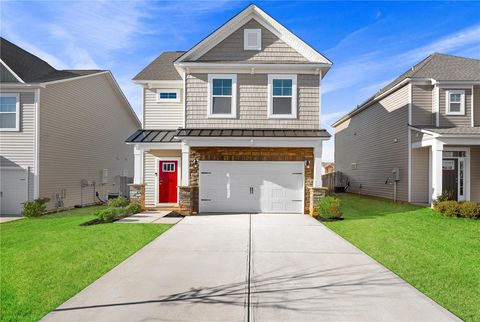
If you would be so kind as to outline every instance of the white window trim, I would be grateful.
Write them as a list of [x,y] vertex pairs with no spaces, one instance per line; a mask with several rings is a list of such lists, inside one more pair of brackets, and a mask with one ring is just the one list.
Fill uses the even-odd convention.
[[[15,110],[16,116],[16,124],[15,128],[0,128],[0,132],[11,132],[15,131],[16,132],[20,131],[20,97],[19,93],[0,93],[0,96],[5,97],[15,97],[16,99],[16,112]],[[0,112],[1,114],[5,113],[6,114],[10,114],[14,112]]]
[[[208,74],[208,85],[207,89],[208,107],[208,118],[237,118],[237,74]],[[231,79],[232,81],[231,109],[231,113],[225,114],[213,114],[213,79]]]
[[[261,29],[244,29],[244,50],[261,50]],[[255,34],[257,38],[257,46],[249,46],[248,43],[248,35],[251,34]]]
[[[160,88],[162,89],[157,89],[156,93],[157,97],[157,102],[164,103],[169,103],[173,102],[177,103],[181,101],[180,94],[180,89],[168,89]],[[160,98],[160,93],[176,93],[176,99],[164,99]]]
[[[287,74],[269,74],[268,77],[268,119],[293,119],[297,118],[297,75]],[[273,114],[273,79],[288,79],[292,80],[292,101],[291,114]]]
[[[465,90],[446,90],[446,115],[465,115]],[[450,109],[450,95],[453,94],[459,94],[461,95],[460,106],[460,111],[458,112],[451,112]]]

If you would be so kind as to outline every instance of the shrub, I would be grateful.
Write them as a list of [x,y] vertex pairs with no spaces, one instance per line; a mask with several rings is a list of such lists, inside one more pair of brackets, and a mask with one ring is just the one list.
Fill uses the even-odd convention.
[[451,193],[446,191],[441,194],[442,195],[437,196],[437,200],[436,198],[433,202],[434,207],[437,203],[445,201],[449,201],[454,200],[454,195]]
[[34,217],[38,217],[46,213],[46,203],[50,201],[50,198],[39,198],[32,201],[28,201],[23,203],[23,206],[22,213],[24,216],[29,218]]
[[338,219],[342,217],[340,206],[340,200],[337,198],[333,196],[326,196],[321,200],[317,203],[316,208],[318,214],[324,217],[332,219]]
[[467,201],[460,204],[459,214],[461,217],[470,218],[480,218],[480,205],[475,204],[477,203]]
[[457,201],[451,200],[447,200],[449,201],[442,201],[438,202],[434,205],[434,209],[438,212],[448,217],[452,217],[459,216],[460,214],[460,205]]
[[120,213],[119,208],[109,208],[101,210],[100,210],[95,213],[95,214],[98,218],[100,220],[103,222],[113,222],[118,216],[121,212]]
[[125,206],[125,214],[130,215],[138,213],[142,211],[142,206],[140,204],[131,202],[126,208]]
[[107,202],[108,207],[112,208],[113,207],[125,207],[129,205],[129,202],[127,198],[123,196],[121,196],[116,198],[108,200],[108,204]]

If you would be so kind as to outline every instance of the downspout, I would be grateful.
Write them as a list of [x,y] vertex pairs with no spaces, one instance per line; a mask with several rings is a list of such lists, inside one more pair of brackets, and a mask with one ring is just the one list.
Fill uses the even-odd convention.
[[40,90],[38,87],[35,91],[35,132],[34,155],[34,169],[33,174],[34,174],[33,178],[34,192],[33,199],[39,198],[39,163],[40,165],[39,158],[40,136]]

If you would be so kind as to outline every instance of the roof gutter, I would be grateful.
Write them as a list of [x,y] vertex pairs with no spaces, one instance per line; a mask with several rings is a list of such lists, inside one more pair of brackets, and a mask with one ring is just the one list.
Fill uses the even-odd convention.
[[317,63],[301,64],[303,63],[295,64],[264,64],[252,63],[248,64],[240,63],[220,63],[198,62],[176,62],[175,65],[182,68],[189,67],[205,67],[230,68],[234,67],[239,68],[256,68],[256,67],[267,68],[271,67],[274,68],[282,67],[287,68],[299,68],[297,67],[306,68],[330,68],[332,64],[324,63]]
[[390,89],[371,100],[366,102],[347,114],[341,118],[330,126],[335,127],[339,125],[353,116],[357,114],[383,98],[393,92],[404,86],[410,82],[412,78],[407,78],[402,81]]

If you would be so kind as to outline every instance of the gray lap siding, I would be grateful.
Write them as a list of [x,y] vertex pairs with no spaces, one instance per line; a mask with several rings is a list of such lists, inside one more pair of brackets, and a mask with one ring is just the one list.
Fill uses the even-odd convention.
[[[336,127],[335,138],[335,155],[336,169],[346,174],[350,181],[350,191],[370,195],[387,198],[393,198],[393,185],[384,183],[390,175],[393,168],[397,166],[400,170],[400,180],[397,187],[397,199],[408,201],[408,85],[400,89]],[[356,163],[357,169],[352,169],[351,163]]]
[[207,112],[208,108],[207,104],[208,100],[207,96],[208,74],[191,74],[187,76],[186,109],[186,126],[192,128],[198,127],[207,128],[225,127],[234,128],[266,128],[299,129],[319,129],[319,75],[301,74],[297,76],[297,112],[298,114],[296,119],[268,119],[267,114],[268,88],[268,78],[267,74],[237,74],[237,117],[230,119],[216,119],[207,117]]

